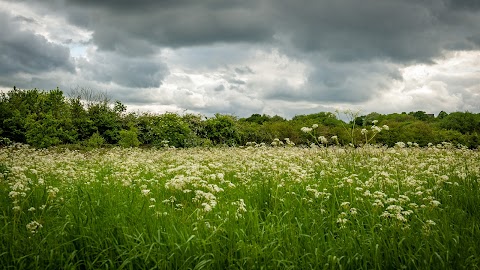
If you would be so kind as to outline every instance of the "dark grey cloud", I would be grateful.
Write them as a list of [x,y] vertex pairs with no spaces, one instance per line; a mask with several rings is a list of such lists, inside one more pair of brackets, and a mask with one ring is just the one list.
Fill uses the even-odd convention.
[[214,91],[217,92],[221,92],[225,90],[225,86],[222,84],[214,88]]
[[[311,52],[320,52],[335,61],[351,61],[375,59],[386,59],[398,62],[406,62],[410,61],[427,62],[441,54],[443,49],[451,40],[455,36],[448,31],[456,30],[458,35],[461,31],[464,35],[470,31],[467,18],[452,26],[443,21],[449,11],[442,1],[406,1],[390,0],[378,1],[374,0],[356,1],[348,0],[326,1],[302,0],[293,2],[285,0],[281,0],[279,5],[275,5],[278,15],[291,14],[285,17],[279,22],[280,30],[285,32],[295,47]],[[463,42],[466,36],[459,36],[455,39],[460,38]]]
[[463,10],[476,12],[476,11],[480,10],[480,1],[476,0],[448,0],[447,2],[448,6],[453,8]]
[[12,18],[15,21],[23,22],[28,23],[32,23],[37,24],[39,23],[35,20],[31,18],[26,17],[21,15],[18,15]]
[[36,74],[56,70],[64,70],[70,72],[74,72],[74,66],[71,61],[69,48],[64,46],[52,43],[42,36],[26,30],[22,30],[18,21],[32,20],[25,17],[12,17],[10,14],[0,11],[0,76],[8,76],[22,72],[25,73]]
[[242,67],[237,67],[234,69],[236,73],[241,75],[248,74],[254,74],[254,73],[248,66],[244,66]]
[[212,0],[161,1],[147,0],[135,1],[47,0],[35,5],[49,5],[61,10],[71,22],[93,31],[93,41],[100,49],[138,55],[155,53],[157,46],[174,48],[207,45],[215,43],[244,43],[275,44],[282,47],[290,43],[296,50],[319,53],[327,56],[334,61],[353,61],[375,59],[385,59],[398,62],[428,62],[441,55],[444,49],[472,46],[468,38],[477,34],[480,22],[480,1],[476,0],[338,0],[334,1],[328,0],[236,0],[232,1]]
[[88,58],[79,58],[77,61],[77,67],[84,78],[107,84],[110,83],[115,83],[121,86],[135,88],[144,88],[159,87],[165,77],[169,73],[168,68],[165,64],[158,59],[127,57],[113,53],[96,52],[89,54]]
[[[140,45],[145,45],[143,41],[149,44],[170,47],[178,47],[209,44],[217,42],[259,42],[271,39],[274,33],[269,21],[255,11],[262,7],[255,1],[209,1],[90,1],[66,0],[64,8],[68,18],[73,22],[94,30],[93,40],[100,49],[109,50],[118,50],[124,52],[141,52],[130,49]],[[144,54],[149,52],[148,47],[140,47]],[[131,44],[124,44],[127,40]],[[128,46],[130,50],[123,50]],[[74,11],[69,11],[71,6]]]
[[473,43],[477,46],[480,47],[480,32],[478,35],[474,35],[467,38],[467,40]]
[[[170,57],[167,55],[168,61],[175,65],[180,65],[184,67],[198,71],[209,69],[224,68],[233,63],[240,62],[251,56],[252,47],[258,49],[263,47],[251,46],[244,44],[237,44],[233,45],[229,44],[217,44],[214,46],[199,46],[179,48],[175,50],[175,54]],[[244,70],[248,73],[248,68]]]

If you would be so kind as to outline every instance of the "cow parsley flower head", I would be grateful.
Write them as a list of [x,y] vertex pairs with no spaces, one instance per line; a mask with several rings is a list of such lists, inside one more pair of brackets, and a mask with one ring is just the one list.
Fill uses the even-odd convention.
[[378,133],[381,132],[381,128],[377,126],[374,125],[374,127],[373,125],[371,129],[376,132]]
[[322,144],[327,144],[328,143],[328,139],[327,138],[323,136],[319,136],[318,139]]
[[40,223],[36,221],[33,221],[29,223],[26,226],[27,230],[31,233],[33,234],[37,233],[37,231],[43,227]]
[[426,223],[427,224],[430,226],[434,226],[437,224],[432,220],[427,220]]
[[203,210],[206,212],[209,212],[213,209],[211,205],[207,203],[202,203],[201,205],[203,206]]
[[403,142],[397,142],[395,145],[396,147],[401,148],[405,148],[406,144]]
[[312,130],[312,128],[306,127],[302,127],[301,130],[302,132],[307,133],[311,132]]

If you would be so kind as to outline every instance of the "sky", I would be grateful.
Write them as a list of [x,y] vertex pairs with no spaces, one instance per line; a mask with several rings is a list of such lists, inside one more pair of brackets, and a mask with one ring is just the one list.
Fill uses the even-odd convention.
[[480,112],[480,0],[200,0],[0,0],[0,90],[7,91],[13,88],[50,90],[58,87],[68,95],[78,89],[87,89],[107,94],[111,100],[120,100],[130,111],[160,113],[168,112],[193,113],[211,116],[216,113],[247,117],[254,113],[274,115],[290,118],[296,115],[350,109],[366,114],[373,112],[386,114],[421,110],[430,113],[461,111]]

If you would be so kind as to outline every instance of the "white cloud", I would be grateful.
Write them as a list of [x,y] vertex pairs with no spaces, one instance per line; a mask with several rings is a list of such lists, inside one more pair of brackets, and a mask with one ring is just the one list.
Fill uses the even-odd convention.
[[361,105],[365,111],[387,112],[416,111],[420,110],[435,114],[442,110],[449,112],[466,110],[476,112],[480,111],[480,51],[463,51],[446,54],[444,58],[437,60],[435,64],[430,65],[422,64],[408,66],[402,69],[403,81],[397,83],[390,89],[384,92],[378,97]]

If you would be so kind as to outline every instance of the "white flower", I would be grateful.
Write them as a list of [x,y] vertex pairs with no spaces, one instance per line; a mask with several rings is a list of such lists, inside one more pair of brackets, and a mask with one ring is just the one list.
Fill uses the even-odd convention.
[[17,197],[19,193],[15,191],[10,191],[9,193],[9,197],[13,198]]
[[312,127],[312,129],[314,129],[318,128],[318,124],[313,124]]
[[29,223],[26,226],[27,230],[31,233],[34,234],[40,229],[43,227],[41,224],[36,221],[33,221]]
[[396,147],[403,148],[406,146],[404,142],[397,142],[395,145]]
[[384,206],[383,202],[379,199],[375,199],[374,203],[372,203],[372,206],[377,207],[384,207]]
[[366,129],[362,129],[361,132],[362,135],[366,135],[368,132],[368,130]]
[[383,125],[382,128],[386,130],[389,130],[389,126],[387,125]]
[[426,223],[427,224],[433,226],[437,225],[436,224],[435,222],[431,220],[427,220]]
[[306,127],[302,127],[301,130],[302,132],[307,133],[311,132],[312,130],[312,128]]
[[318,138],[321,143],[323,144],[327,144],[328,142],[327,138],[323,136],[319,136]]
[[337,223],[342,224],[342,225],[347,223],[348,221],[348,219],[344,218],[338,218],[337,221]]
[[350,202],[342,202],[340,206],[346,208],[348,208],[350,206]]
[[434,207],[436,207],[440,205],[441,203],[440,202],[436,200],[432,200],[431,202],[430,200],[430,204]]
[[210,204],[206,203],[202,203],[201,205],[205,208],[203,210],[206,212],[210,212],[212,210],[212,206]]
[[373,120],[372,122],[374,125],[378,123],[378,120]]

